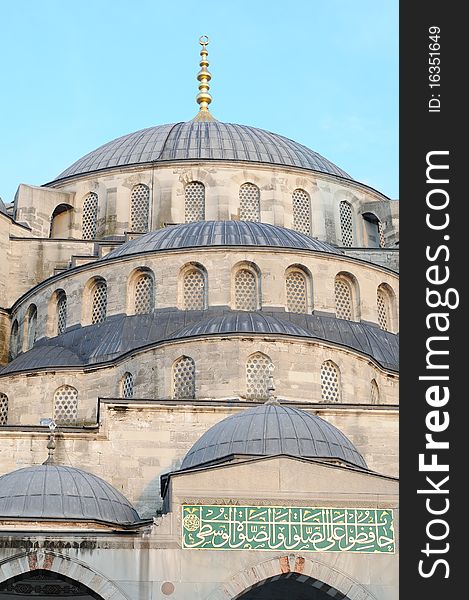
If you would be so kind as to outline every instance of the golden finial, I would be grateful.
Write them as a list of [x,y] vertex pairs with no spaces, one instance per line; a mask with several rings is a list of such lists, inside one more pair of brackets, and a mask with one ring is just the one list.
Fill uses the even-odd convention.
[[201,68],[197,75],[197,79],[199,82],[199,92],[196,98],[196,100],[199,105],[199,112],[193,120],[196,121],[213,121],[215,120],[211,114],[208,107],[212,100],[212,97],[209,92],[210,87],[209,83],[211,79],[211,75],[207,68],[209,64],[207,59],[208,55],[207,46],[209,42],[208,36],[204,35],[199,38],[199,42],[202,47],[200,53],[201,59],[199,64]]

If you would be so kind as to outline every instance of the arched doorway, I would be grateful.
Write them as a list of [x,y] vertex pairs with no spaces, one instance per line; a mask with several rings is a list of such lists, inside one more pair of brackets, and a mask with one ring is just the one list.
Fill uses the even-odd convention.
[[298,573],[290,572],[284,574],[278,575],[258,583],[237,597],[236,600],[285,600],[286,597],[289,600],[332,600],[349,600],[348,597],[330,586],[320,581],[308,576]]
[[26,600],[32,598],[55,600],[64,600],[64,598],[72,600],[103,600],[103,598],[78,581],[69,578],[63,575],[49,570],[38,569],[14,577],[0,583],[0,600]]

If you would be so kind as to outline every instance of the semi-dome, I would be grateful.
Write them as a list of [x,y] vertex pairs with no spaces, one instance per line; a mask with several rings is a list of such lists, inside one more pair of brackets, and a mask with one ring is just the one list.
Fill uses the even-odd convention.
[[342,461],[361,468],[367,468],[365,461],[352,443],[340,430],[321,418],[299,409],[274,403],[266,403],[262,405],[243,410],[226,418],[213,426],[193,445],[182,462],[181,469],[186,469],[221,461],[233,455],[270,456],[283,454],[303,458],[316,458]]
[[178,225],[170,226],[142,235],[136,239],[130,240],[104,256],[102,260],[137,254],[162,250],[173,250],[185,248],[196,248],[214,246],[224,247],[229,246],[284,248],[339,254],[339,250],[328,243],[320,241],[305,234],[282,227],[264,223],[244,221],[199,221]]
[[6,474],[0,477],[0,518],[10,518],[46,520],[101,522],[110,524],[129,525],[140,521],[139,515],[127,499],[112,486],[102,479],[91,473],[76,468],[60,465],[44,464],[23,468]]
[[191,160],[212,160],[235,161],[297,167],[336,176],[351,180],[347,173],[316,152],[290,139],[268,131],[248,126],[221,122],[213,120],[208,122],[192,121],[155,126],[125,135],[107,143],[79,159],[56,178],[53,183],[68,178],[126,166],[162,164],[178,161]]

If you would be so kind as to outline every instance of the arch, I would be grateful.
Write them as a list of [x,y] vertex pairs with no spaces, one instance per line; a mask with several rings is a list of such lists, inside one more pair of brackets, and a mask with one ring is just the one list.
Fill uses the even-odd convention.
[[[269,579],[287,574],[297,574],[314,579],[319,583],[323,583],[330,588],[329,596],[349,600],[356,597],[361,600],[377,600],[375,595],[341,569],[335,566],[314,558],[308,555],[289,553],[290,554],[267,559],[259,563],[250,564],[233,575],[217,588],[208,596],[206,600],[225,600],[229,598],[235,600],[240,598],[243,594]],[[334,594],[337,589],[338,594]]]
[[321,384],[321,402],[341,402],[341,379],[339,367],[331,360],[324,361],[321,366],[320,376]]
[[8,397],[6,393],[0,392],[0,426],[5,425],[7,425],[8,419]]
[[260,222],[260,190],[255,184],[248,182],[241,184],[239,191],[239,219],[243,221],[249,221]]
[[311,313],[313,309],[312,302],[312,279],[310,271],[302,265],[290,265],[285,272],[285,284],[286,306],[286,311],[294,313]]
[[96,237],[98,206],[98,195],[94,192],[89,192],[84,198],[83,203],[82,226],[82,238],[86,240],[94,240]]
[[195,362],[191,357],[183,355],[174,361],[172,371],[173,388],[172,393],[173,398],[178,399],[191,399],[195,398],[195,385],[196,379]]
[[232,305],[235,310],[255,311],[261,309],[261,273],[258,267],[254,263],[248,262],[242,262],[234,266],[232,272]]
[[83,584],[103,600],[131,600],[114,582],[101,573],[93,569],[88,565],[74,558],[49,551],[45,552],[40,550],[16,555],[0,563],[0,585],[9,580],[14,576],[29,573],[38,570],[46,570],[66,577],[73,573],[73,580]]
[[191,181],[186,184],[184,188],[185,204],[185,223],[205,220],[205,187],[203,183],[199,181]]
[[206,269],[203,265],[194,262],[186,264],[181,268],[179,276],[179,300],[178,304],[184,310],[205,310],[208,305],[208,277]]
[[125,372],[121,379],[120,384],[120,396],[125,399],[133,398],[134,390],[134,378],[131,372]]
[[379,387],[375,379],[373,378],[370,383],[370,403],[373,404],[379,404],[380,402],[380,392]]
[[57,335],[61,335],[65,331],[67,324],[67,298],[66,294],[64,290],[56,290],[56,331]]
[[14,359],[19,353],[20,349],[20,337],[18,320],[14,319],[11,327],[10,336],[10,360]]
[[54,417],[53,417],[57,424],[64,425],[75,425],[78,420],[78,391],[75,387],[68,385],[62,385],[54,391],[54,407],[53,411]]
[[82,320],[85,325],[94,324],[99,324],[105,320],[107,313],[107,284],[105,279],[99,276],[92,278],[86,283],[83,294]]
[[155,289],[154,274],[151,269],[144,267],[139,267],[130,274],[128,281],[128,309],[130,314],[149,314],[155,309]]
[[305,190],[298,188],[293,191],[292,195],[293,217],[293,229],[302,233],[309,235],[311,235],[311,202],[309,194]]
[[336,276],[334,282],[335,305],[337,318],[352,321],[360,321],[360,297],[358,281],[355,276],[348,272],[339,272]]
[[270,379],[273,371],[273,364],[271,358],[267,355],[261,352],[255,352],[249,356],[246,362],[246,398],[253,400],[267,400],[269,397]]
[[397,319],[397,315],[396,296],[394,291],[390,285],[385,283],[378,285],[376,303],[377,309],[377,321],[380,328],[386,331],[397,332],[398,328]]
[[69,238],[72,224],[73,212],[73,208],[70,204],[62,203],[57,205],[52,213],[50,221],[50,230],[49,237],[52,239]]
[[129,224],[131,232],[136,233],[146,233],[149,229],[150,188],[144,184],[140,183],[132,187],[130,198],[130,215]]
[[365,235],[365,242],[368,247],[373,248],[385,248],[386,246],[384,227],[380,219],[373,213],[369,212],[362,213]]
[[339,204],[340,229],[341,231],[342,245],[345,247],[350,247],[354,245],[353,217],[353,212],[351,204],[347,201],[343,200]]
[[28,309],[27,314],[27,350],[31,349],[36,341],[37,331],[37,308],[35,304],[31,304]]

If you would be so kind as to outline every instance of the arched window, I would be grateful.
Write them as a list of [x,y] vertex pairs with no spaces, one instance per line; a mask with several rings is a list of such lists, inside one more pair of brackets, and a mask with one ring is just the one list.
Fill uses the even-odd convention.
[[292,195],[293,211],[293,229],[300,232],[310,235],[311,233],[311,205],[309,193],[301,189],[295,189]]
[[78,393],[77,389],[69,385],[63,385],[56,390],[54,394],[54,419],[57,424],[64,425],[72,425],[77,423],[78,413]]
[[207,294],[206,287],[206,275],[199,267],[193,267],[186,270],[183,275],[183,305],[185,310],[204,310],[206,307],[206,300]]
[[127,399],[133,398],[134,388],[134,381],[133,376],[130,372],[126,372],[121,380],[121,394],[122,398]]
[[5,393],[1,392],[0,393],[0,426],[3,425],[7,425],[8,417],[8,397]]
[[149,212],[150,190],[145,184],[139,184],[134,186],[131,192],[130,215],[130,228],[132,232],[144,233],[148,231],[149,217]]
[[240,204],[239,215],[240,220],[245,221],[252,221],[256,222],[260,221],[260,192],[258,187],[251,183],[246,183],[241,185],[239,191],[239,200]]
[[380,397],[379,388],[377,383],[375,379],[372,379],[370,387],[370,400],[371,404],[379,404]]
[[13,323],[11,328],[10,343],[10,355],[11,359],[15,358],[18,354],[20,349],[20,341],[18,321],[15,319]]
[[195,398],[195,362],[191,357],[183,356],[177,359],[173,365],[173,397],[176,399],[191,399]]
[[380,328],[386,331],[389,331],[391,327],[390,310],[390,301],[389,296],[386,290],[381,286],[377,290],[377,307],[378,323]]
[[246,365],[246,397],[249,399],[267,400],[269,396],[269,379],[273,370],[273,364],[270,357],[260,352],[257,352],[249,356]]
[[36,340],[37,330],[37,308],[35,305],[31,305],[28,310],[28,324],[27,347],[28,350],[32,348]]
[[67,324],[67,297],[65,292],[62,290],[57,292],[56,296],[57,300],[56,309],[57,335],[61,335],[65,331]]
[[96,237],[97,217],[98,209],[98,197],[96,193],[90,192],[85,196],[83,204],[82,231],[82,238],[86,240],[94,240]]
[[134,304],[135,314],[148,314],[154,309],[154,288],[153,277],[148,273],[144,272],[136,278],[134,289]]
[[201,182],[194,181],[185,185],[185,223],[205,220],[205,186]]
[[345,278],[338,275],[335,280],[335,294],[336,316],[338,319],[353,320],[353,307],[352,303],[353,299],[351,283]]
[[378,217],[373,213],[366,212],[362,215],[365,228],[366,236],[366,242],[368,247],[372,248],[385,247],[385,239],[384,228],[382,223]]
[[236,272],[234,280],[235,296],[235,309],[238,310],[254,311],[259,308],[258,287],[258,280],[257,276],[253,271],[246,268],[241,268]]
[[308,313],[308,287],[306,274],[298,268],[288,269],[286,276],[285,282],[286,286],[286,297],[287,311],[294,313]]
[[51,216],[50,235],[50,239],[66,238],[70,238],[70,230],[72,222],[73,208],[71,205],[62,203],[55,208]]
[[100,323],[104,321],[106,317],[107,307],[107,286],[105,280],[97,280],[94,284],[92,290],[92,305],[91,324],[95,324]]
[[340,387],[340,373],[339,369],[335,363],[329,360],[323,363],[321,367],[320,377],[321,381],[321,398],[323,402],[339,402],[341,398]]
[[343,246],[349,247],[353,246],[354,241],[353,234],[353,230],[352,209],[350,204],[345,201],[341,201],[339,206],[340,220],[342,243]]

